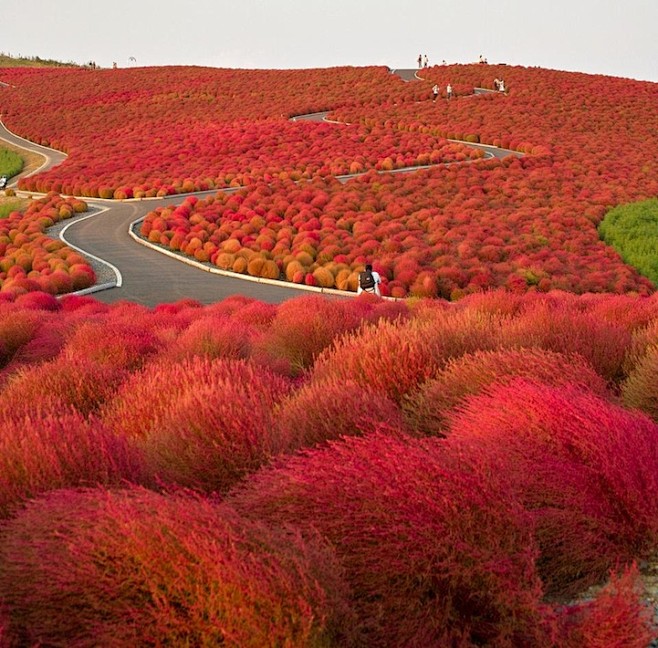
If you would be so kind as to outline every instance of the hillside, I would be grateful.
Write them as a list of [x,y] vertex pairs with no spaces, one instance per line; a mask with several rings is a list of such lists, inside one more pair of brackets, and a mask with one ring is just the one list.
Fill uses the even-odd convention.
[[37,56],[27,57],[12,56],[11,54],[0,53],[0,67],[78,67],[77,63],[69,62],[66,63],[51,59],[43,59]]
[[[10,130],[69,155],[19,182],[23,191],[38,192],[0,220],[0,646],[196,646],[334,648],[456,647],[645,648],[656,639],[658,548],[658,295],[653,284],[600,239],[597,228],[608,212],[614,222],[603,228],[652,260],[645,239],[653,227],[658,181],[657,85],[539,69],[471,65],[428,68],[425,79],[406,84],[383,67],[293,71],[154,68],[122,70],[3,68],[0,107]],[[112,304],[73,292],[93,286],[97,278],[90,261],[50,229],[79,215],[88,240],[158,284],[181,284],[186,298],[149,307],[123,298]],[[203,268],[251,278],[268,291],[278,284],[344,290],[331,298],[316,293],[271,304],[239,294],[205,305],[189,297],[199,274],[214,278],[209,291],[228,278],[191,268],[152,250],[172,252]],[[359,272],[369,260],[381,274],[384,299],[366,293],[350,298]],[[140,214],[139,240],[153,249],[137,246],[126,230]],[[503,75],[507,92],[493,92],[493,78]],[[98,222],[107,223],[112,235],[98,236]],[[135,247],[148,253],[135,264]],[[444,89],[433,102],[433,83]]]
[[[381,276],[384,295],[456,298],[500,286],[512,291],[633,292],[648,295],[655,287],[600,240],[597,226],[610,208],[658,195],[657,132],[649,126],[658,119],[658,84],[512,66],[462,65],[427,68],[424,79],[407,84],[384,68],[339,68],[319,70],[224,70],[180,67],[115,70],[5,70],[0,77],[16,87],[0,91],[0,105],[9,128],[23,137],[71,153],[63,165],[20,181],[21,189],[117,199],[146,198],[225,188],[241,192],[187,200],[178,209],[154,207],[140,230],[144,239],[222,270],[294,283],[354,291],[359,270],[370,259]],[[455,97],[431,101],[431,88],[436,81],[443,89],[450,80]],[[332,121],[289,121],[292,116],[329,110]],[[523,154],[489,159],[489,149],[472,148],[479,143]],[[495,78],[505,77],[506,92],[473,93],[475,87],[493,88]],[[339,178],[349,172],[358,176],[344,184]],[[406,168],[414,173],[389,173]]]

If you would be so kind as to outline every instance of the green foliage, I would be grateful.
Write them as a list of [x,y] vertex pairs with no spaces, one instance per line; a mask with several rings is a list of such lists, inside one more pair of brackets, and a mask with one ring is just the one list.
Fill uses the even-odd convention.
[[22,211],[25,206],[25,200],[19,198],[13,199],[4,199],[4,200],[0,198],[0,219],[7,218],[9,214],[15,211]]
[[5,175],[9,178],[21,172],[22,171],[24,163],[23,159],[14,151],[0,147],[0,176]]
[[77,64],[70,62],[63,62],[51,59],[43,59],[38,56],[32,56],[28,57],[22,56],[14,56],[0,52],[0,67],[15,67],[19,66],[32,67],[77,67]]
[[641,202],[619,206],[609,212],[599,226],[599,233],[604,241],[616,249],[626,263],[633,266],[642,274],[650,279],[654,284],[658,284],[658,199],[652,199]]

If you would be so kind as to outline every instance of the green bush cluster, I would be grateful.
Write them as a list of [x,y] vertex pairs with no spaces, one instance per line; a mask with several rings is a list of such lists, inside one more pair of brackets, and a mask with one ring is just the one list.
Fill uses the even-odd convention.
[[9,178],[21,172],[23,168],[24,162],[22,158],[18,154],[11,150],[0,147],[0,176],[5,175]]
[[652,199],[641,202],[619,206],[609,212],[599,226],[599,233],[604,241],[616,249],[626,263],[633,266],[642,274],[658,285],[658,199]]

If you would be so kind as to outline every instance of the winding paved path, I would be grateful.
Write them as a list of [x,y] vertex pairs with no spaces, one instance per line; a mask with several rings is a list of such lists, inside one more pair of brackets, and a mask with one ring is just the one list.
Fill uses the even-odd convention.
[[[300,287],[290,287],[280,282],[266,282],[250,281],[239,275],[233,276],[218,275],[202,270],[203,266],[192,261],[182,262],[181,257],[164,253],[160,249],[139,244],[129,235],[130,225],[157,207],[183,202],[184,194],[165,198],[136,201],[115,201],[83,198],[93,210],[93,216],[69,223],[63,240],[85,253],[106,260],[116,271],[116,281],[105,289],[94,293],[94,298],[107,303],[130,300],[150,307],[187,298],[206,304],[213,303],[235,294],[239,294],[270,303],[278,303],[300,295]],[[66,158],[65,154],[30,142],[13,134],[0,123],[0,139],[44,156],[45,162],[37,171],[44,171],[60,163]],[[470,144],[462,143],[483,150],[490,157],[505,157],[515,152],[484,145]],[[415,79],[415,70],[397,70],[393,72],[405,80]],[[294,118],[300,120],[323,120],[328,113],[324,112]],[[199,196],[214,195],[218,190],[193,194]],[[11,186],[15,184],[24,173],[12,178]],[[353,176],[342,176],[339,180],[346,181]]]

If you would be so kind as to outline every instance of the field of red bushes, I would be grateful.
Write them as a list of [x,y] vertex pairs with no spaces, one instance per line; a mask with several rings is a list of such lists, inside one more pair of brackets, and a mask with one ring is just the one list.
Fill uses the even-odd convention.
[[[508,66],[467,65],[429,68],[423,80],[406,84],[383,68],[265,71],[164,68],[122,70],[0,69],[0,112],[11,131],[70,154],[60,167],[21,181],[23,188],[48,194],[0,221],[0,648],[29,646],[454,647],[645,648],[657,635],[654,604],[642,588],[658,557],[658,298],[653,285],[598,239],[597,226],[610,207],[658,195],[658,86],[651,83]],[[154,208],[140,228],[147,240],[228,271],[352,291],[366,260],[382,275],[384,295],[418,298],[401,302],[364,295],[347,301],[307,295],[276,306],[238,296],[207,306],[188,300],[149,309],[129,301],[110,305],[67,293],[94,283],[93,271],[80,255],[45,235],[46,228],[87,208],[84,201],[60,193],[125,200],[224,188],[215,195],[181,197],[180,205]],[[524,153],[497,161],[451,140],[492,144]],[[292,115],[327,110],[338,123],[290,122]],[[430,87],[451,82],[458,96],[431,102]],[[509,93],[472,94],[502,76]],[[388,173],[405,166],[424,167],[409,173]],[[344,173],[363,173],[343,183]]]
[[[324,70],[266,71],[160,68],[124,70],[0,70],[0,77],[15,87],[0,89],[0,105],[9,128],[26,137],[67,151],[71,157],[60,167],[21,182],[25,189],[119,198],[152,196],[248,184],[236,197],[223,195],[150,214],[141,232],[151,240],[227,270],[300,283],[354,290],[358,271],[368,259],[382,276],[384,295],[455,298],[499,286],[513,291],[650,292],[655,288],[599,239],[596,227],[610,207],[658,195],[657,147],[658,85],[646,82],[512,66],[456,65],[424,69],[425,80],[406,83],[383,68],[336,68]],[[526,157],[446,166],[439,163],[467,161],[482,154],[447,139],[487,143],[524,152]],[[292,115],[329,109],[339,124],[288,121]],[[451,81],[458,97],[431,102],[429,89],[436,81],[442,88]],[[473,87],[493,87],[493,77],[504,77],[508,92],[473,95]],[[375,172],[424,163],[435,166],[410,174],[380,175]],[[365,175],[341,185],[336,175],[371,170]]]
[[11,300],[18,295],[33,291],[44,291],[51,294],[67,293],[86,288],[94,284],[96,279],[93,269],[81,255],[68,247],[62,241],[52,239],[44,233],[47,228],[61,221],[88,210],[85,201],[74,198],[65,198],[56,194],[49,194],[42,198],[31,200],[25,210],[11,212],[6,218],[0,219],[0,300]]
[[90,298],[31,292],[0,308],[0,645],[430,646],[619,646],[645,648],[654,635],[638,569],[658,551],[658,298],[625,295],[515,294],[500,291],[468,296],[453,305],[438,301],[388,302],[370,296],[334,301],[307,295],[276,306],[236,296],[210,306],[184,301],[150,309],[126,302],[108,306]]

